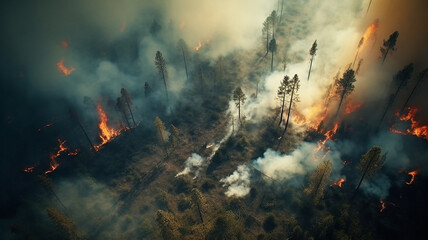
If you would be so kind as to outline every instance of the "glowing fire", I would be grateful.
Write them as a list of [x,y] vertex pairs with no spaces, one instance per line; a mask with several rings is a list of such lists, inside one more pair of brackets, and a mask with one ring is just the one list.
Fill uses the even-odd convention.
[[67,41],[63,40],[61,41],[61,45],[63,48],[67,48],[69,44],[68,43]]
[[27,173],[32,173],[34,171],[35,167],[36,166],[32,166],[25,168],[23,171]]
[[382,212],[386,209],[386,205],[384,201],[382,200],[380,200],[381,207],[380,212]]
[[195,51],[199,51],[201,49],[202,45],[203,44],[199,41],[198,43],[194,48]]
[[100,144],[95,146],[95,150],[98,151],[102,146],[113,138],[119,135],[120,134],[122,129],[116,130],[113,128],[108,126],[107,121],[108,123],[108,118],[106,113],[105,112],[102,108],[100,104],[97,104],[96,108],[100,119],[100,121],[98,125],[100,131],[99,136],[102,141]]
[[78,154],[80,150],[78,149],[74,149],[74,150],[68,153],[67,155],[70,156],[74,156],[78,155]]
[[317,148],[313,151],[317,152],[325,148],[325,143],[329,140],[333,140],[333,138],[337,131],[339,124],[340,123],[336,122],[333,128],[327,131],[324,135],[325,136],[324,140],[319,140]]
[[121,26],[120,31],[122,34],[126,29],[127,25],[125,21],[123,21]]
[[402,131],[394,128],[394,124],[393,126],[391,126],[390,130],[395,133],[404,135],[408,135],[408,134],[416,136],[420,138],[425,138],[423,139],[428,140],[428,125],[422,125],[419,121],[415,120],[415,116],[418,111],[418,109],[416,108],[408,107],[408,113],[400,116],[400,113],[397,112],[396,115],[399,119],[401,121],[408,121],[412,122],[410,128],[406,129],[406,131]]
[[411,171],[407,173],[411,176],[411,180],[408,182],[406,182],[407,185],[411,185],[414,181],[415,177],[419,172],[418,170],[413,170],[415,171]]
[[49,127],[53,125],[53,123],[49,123],[45,125],[38,129],[39,133],[43,128],[45,128]]
[[352,163],[352,161],[345,161],[347,160],[343,161],[342,163],[344,166],[348,165]]
[[364,42],[361,47],[365,45],[372,36],[375,36],[373,35],[377,32],[378,26],[379,24],[377,20],[375,21],[368,27],[364,33],[363,37],[364,41]]
[[60,154],[68,149],[65,145],[65,140],[63,141],[62,142],[60,138],[57,139],[59,146],[59,150],[55,153],[57,154],[51,154],[50,157],[50,170],[45,171],[45,175],[46,174],[53,172],[59,165],[57,161],[56,162],[56,158],[60,156]]
[[364,105],[361,103],[352,104],[351,102],[348,102],[345,109],[345,113],[348,114],[352,113],[356,111],[362,107]]
[[338,186],[338,187],[342,188],[342,184],[346,181],[345,178],[341,177],[343,178],[341,178],[338,180],[333,182],[330,186],[330,187],[334,186]]
[[66,76],[70,75],[74,70],[75,72],[75,68],[73,67],[71,67],[67,68],[64,64],[64,59],[62,59],[56,64],[58,71],[59,71],[65,75]]

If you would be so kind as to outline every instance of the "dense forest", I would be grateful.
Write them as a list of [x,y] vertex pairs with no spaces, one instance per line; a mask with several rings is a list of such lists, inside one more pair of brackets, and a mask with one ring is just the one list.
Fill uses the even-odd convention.
[[3,5],[1,72],[2,189],[0,220],[2,239],[328,239],[420,239],[424,234],[428,198],[425,162],[428,155],[428,119],[425,92],[428,67],[427,50],[423,47],[428,37],[423,25],[427,3],[421,0],[409,3],[390,1],[333,1],[325,4],[314,0],[225,3],[201,3],[191,0],[180,3],[143,1],[139,4],[133,1],[121,4],[110,1],[59,3],[41,1],[40,5],[23,1]]

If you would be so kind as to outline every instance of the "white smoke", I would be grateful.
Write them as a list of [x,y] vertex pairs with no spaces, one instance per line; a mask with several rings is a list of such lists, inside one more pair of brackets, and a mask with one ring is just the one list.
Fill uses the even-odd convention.
[[192,173],[190,172],[194,172],[194,178],[198,177],[200,173],[202,167],[205,160],[205,159],[198,154],[196,153],[192,153],[190,157],[185,161],[185,167],[183,171],[179,172],[176,176],[177,177],[181,175],[186,175]]
[[243,197],[247,195],[250,191],[250,176],[251,176],[249,167],[245,165],[241,165],[237,167],[237,169],[229,176],[221,179],[220,182],[224,183],[222,187],[227,187],[227,189],[225,193],[227,197]]

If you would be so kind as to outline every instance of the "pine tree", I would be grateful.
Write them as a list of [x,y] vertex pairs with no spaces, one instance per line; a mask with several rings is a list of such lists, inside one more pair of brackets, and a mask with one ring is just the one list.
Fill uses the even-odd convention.
[[156,220],[160,229],[163,240],[180,239],[181,236],[179,230],[179,224],[178,222],[172,213],[166,212],[162,210],[158,210]]
[[310,50],[309,49],[309,53],[311,56],[310,67],[308,73],[308,81],[309,81],[312,65],[314,57],[316,54],[317,49],[318,51],[317,46],[317,40],[315,40]]
[[311,174],[310,179],[310,183],[309,187],[305,189],[305,193],[313,199],[314,204],[317,204],[324,194],[324,190],[327,183],[332,170],[332,165],[331,161],[324,161],[318,165],[316,170]]
[[336,84],[336,93],[340,95],[340,100],[335,116],[336,118],[338,114],[344,99],[346,96],[352,93],[355,87],[353,84],[356,80],[355,75],[355,73],[353,69],[347,69],[343,75],[343,77],[338,80]]
[[396,50],[395,46],[400,32],[396,31],[389,36],[388,40],[384,40],[383,43],[383,47],[380,48],[382,61],[382,65],[384,63],[389,51],[394,51]]
[[132,103],[130,95],[128,91],[124,88],[122,88],[121,91],[122,98],[123,98],[128,108],[130,114],[133,121],[134,126],[136,125],[135,120],[133,116],[132,109],[131,110]]
[[373,146],[367,153],[363,155],[359,165],[358,168],[362,174],[361,178],[354,192],[353,198],[351,199],[354,199],[362,182],[366,176],[370,178],[373,175],[381,168],[385,160],[385,158],[381,157],[381,147],[377,146]]
[[191,192],[191,196],[193,203],[196,208],[198,212],[199,217],[201,221],[201,223],[204,223],[203,214],[202,212],[205,204],[205,199],[203,195],[198,189],[194,188],[193,188]]
[[169,100],[168,99],[168,92],[166,80],[167,76],[166,62],[162,55],[163,54],[159,51],[156,52],[155,61],[155,65],[160,75],[163,80],[164,84],[166,99],[168,105]]
[[281,125],[283,118],[283,114],[284,110],[285,100],[286,94],[289,94],[291,89],[290,90],[289,86],[291,83],[289,76],[286,75],[281,82],[277,92],[278,99],[279,98],[282,102],[280,117],[278,125],[279,126]]
[[83,233],[78,231],[73,220],[68,217],[59,211],[53,208],[47,208],[46,210],[49,217],[53,224],[57,226],[59,230],[63,232],[66,237],[63,238],[67,239],[74,240],[84,239],[84,235]]
[[[278,149],[279,146],[285,134],[288,127],[291,111],[293,100],[296,102],[300,100],[298,100],[298,95],[297,93],[300,87],[300,81],[297,74],[296,73],[291,81],[291,83],[288,88],[292,88],[287,91],[291,92],[291,93],[289,105],[287,116],[287,118],[284,129],[279,139],[278,143],[276,147]],[[296,97],[295,95],[296,93]]]
[[156,117],[155,120],[155,124],[157,132],[158,137],[162,145],[164,146],[166,155],[168,158],[168,148],[167,150],[168,137],[167,133],[165,129],[164,123],[162,121],[159,117]]
[[238,116],[240,123],[241,121],[240,115],[241,111],[241,105],[243,105],[244,104],[246,100],[246,96],[245,95],[240,87],[238,87],[234,90],[233,95],[233,99],[235,102],[236,106],[238,109]]

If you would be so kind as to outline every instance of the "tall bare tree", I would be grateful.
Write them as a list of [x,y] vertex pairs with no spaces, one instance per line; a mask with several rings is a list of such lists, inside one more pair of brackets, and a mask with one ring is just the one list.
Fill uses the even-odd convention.
[[265,42],[266,48],[266,55],[268,54],[269,50],[269,45],[271,33],[272,32],[271,25],[271,21],[270,16],[268,16],[263,23],[262,34],[265,39],[266,43]]
[[380,48],[382,61],[382,65],[384,63],[387,56],[390,51],[394,51],[396,50],[395,46],[400,32],[396,31],[389,36],[388,40],[384,40],[383,42],[383,46]]
[[309,53],[311,56],[310,67],[308,73],[308,78],[307,80],[309,81],[312,65],[314,57],[316,54],[317,49],[318,51],[317,46],[317,40],[315,40],[310,50],[309,49]]
[[280,126],[282,122],[283,118],[284,109],[285,101],[286,94],[289,94],[291,89],[290,90],[289,86],[291,83],[289,76],[286,75],[281,82],[277,92],[278,99],[279,98],[282,102],[280,117],[278,126]]
[[125,102],[127,106],[131,117],[133,122],[134,126],[136,125],[134,117],[132,112],[131,105],[132,107],[132,102],[129,92],[124,88],[122,88],[121,91],[121,95]]
[[340,100],[335,116],[337,116],[339,112],[344,99],[346,96],[352,93],[355,87],[353,84],[356,80],[355,75],[355,73],[353,69],[349,69],[344,72],[342,79],[341,77],[336,83],[336,94],[340,95]]
[[166,62],[162,55],[163,54],[159,51],[156,52],[155,61],[155,65],[160,75],[163,80],[165,89],[165,92],[167,104],[168,104],[169,100],[168,99],[168,92],[166,80],[167,76]]
[[[278,148],[285,134],[288,127],[293,101],[298,101],[298,97],[297,92],[299,90],[300,86],[300,81],[297,74],[296,73],[291,81],[291,84],[289,84],[290,90],[287,90],[291,93],[289,105],[287,116],[287,118],[284,129],[278,142],[277,148]],[[297,94],[296,95],[296,96],[293,95]]]
[[359,51],[361,47],[364,43],[364,37],[362,37],[359,42],[358,47],[357,45],[357,50],[352,66],[353,69],[355,64],[355,63],[359,53]]
[[241,105],[243,105],[244,104],[246,100],[246,96],[245,95],[240,87],[236,87],[236,88],[233,93],[233,99],[235,103],[237,108],[238,108],[238,116],[240,123],[241,121],[240,115],[241,111]]
[[415,85],[412,90],[405,102],[401,110],[401,113],[403,113],[409,102],[412,97],[422,81],[424,80],[426,75],[428,71],[428,68],[426,68],[418,74],[417,80]]
[[391,94],[387,105],[383,113],[378,126],[377,128],[378,130],[380,126],[388,112],[390,108],[393,104],[399,92],[402,87],[407,85],[407,82],[410,78],[412,74],[413,70],[413,63],[409,63],[411,64],[406,65],[402,70],[398,71],[396,75],[394,75],[393,80],[397,86],[397,88],[394,94]]
[[354,199],[359,189],[361,184],[365,177],[365,176],[370,177],[376,173],[382,166],[385,160],[385,158],[381,156],[381,147],[377,146],[373,146],[367,153],[363,155],[358,168],[362,174],[362,175],[358,184],[354,192],[352,199]]
[[311,174],[310,179],[310,183],[308,187],[304,190],[306,194],[312,198],[315,205],[316,204],[317,204],[324,194],[324,190],[327,183],[332,170],[332,165],[331,161],[327,160],[322,162],[318,165],[316,170]]
[[189,82],[188,71],[187,63],[186,59],[186,55],[188,55],[188,49],[187,45],[183,39],[180,39],[177,44],[177,45],[180,50],[182,54],[184,64],[185,68],[187,82],[188,80]]

